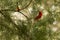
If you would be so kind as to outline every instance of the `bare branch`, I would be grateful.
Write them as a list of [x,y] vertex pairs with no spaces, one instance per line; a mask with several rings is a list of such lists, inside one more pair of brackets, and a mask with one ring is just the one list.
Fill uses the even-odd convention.
[[21,12],[20,13],[26,17],[28,20],[29,18]]

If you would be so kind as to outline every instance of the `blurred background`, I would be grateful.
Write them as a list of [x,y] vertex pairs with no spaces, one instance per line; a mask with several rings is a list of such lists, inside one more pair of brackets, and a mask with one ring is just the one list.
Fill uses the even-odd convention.
[[[60,40],[60,0],[0,0],[0,40]],[[35,21],[34,19],[39,13],[40,10],[42,13],[42,17],[38,20]],[[22,9],[18,12],[16,12],[17,5],[19,8],[20,9]],[[18,1],[18,4],[17,3]]]

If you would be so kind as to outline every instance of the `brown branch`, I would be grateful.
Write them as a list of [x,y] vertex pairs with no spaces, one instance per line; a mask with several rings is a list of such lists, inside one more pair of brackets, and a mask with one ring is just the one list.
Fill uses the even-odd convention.
[[[21,9],[20,9],[20,11],[26,9],[30,5],[33,0],[30,0],[30,1],[28,5]],[[29,19],[26,15],[23,14],[22,12],[19,13],[23,14],[28,19]],[[17,4],[18,4],[18,3]],[[18,6],[18,5],[17,6]]]
[[26,17],[28,20],[29,18],[21,12],[20,13]]

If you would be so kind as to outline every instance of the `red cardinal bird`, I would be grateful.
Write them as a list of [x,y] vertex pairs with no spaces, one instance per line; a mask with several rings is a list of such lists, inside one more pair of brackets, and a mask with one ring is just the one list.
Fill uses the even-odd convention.
[[35,17],[35,20],[37,20],[41,18],[42,16],[42,12],[40,11],[38,15],[38,16]]

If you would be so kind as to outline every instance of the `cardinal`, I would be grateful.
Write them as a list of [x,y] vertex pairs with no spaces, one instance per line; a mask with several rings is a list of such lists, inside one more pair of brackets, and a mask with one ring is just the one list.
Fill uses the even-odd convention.
[[35,20],[37,20],[41,18],[42,16],[42,12],[40,10],[39,13],[35,18]]

